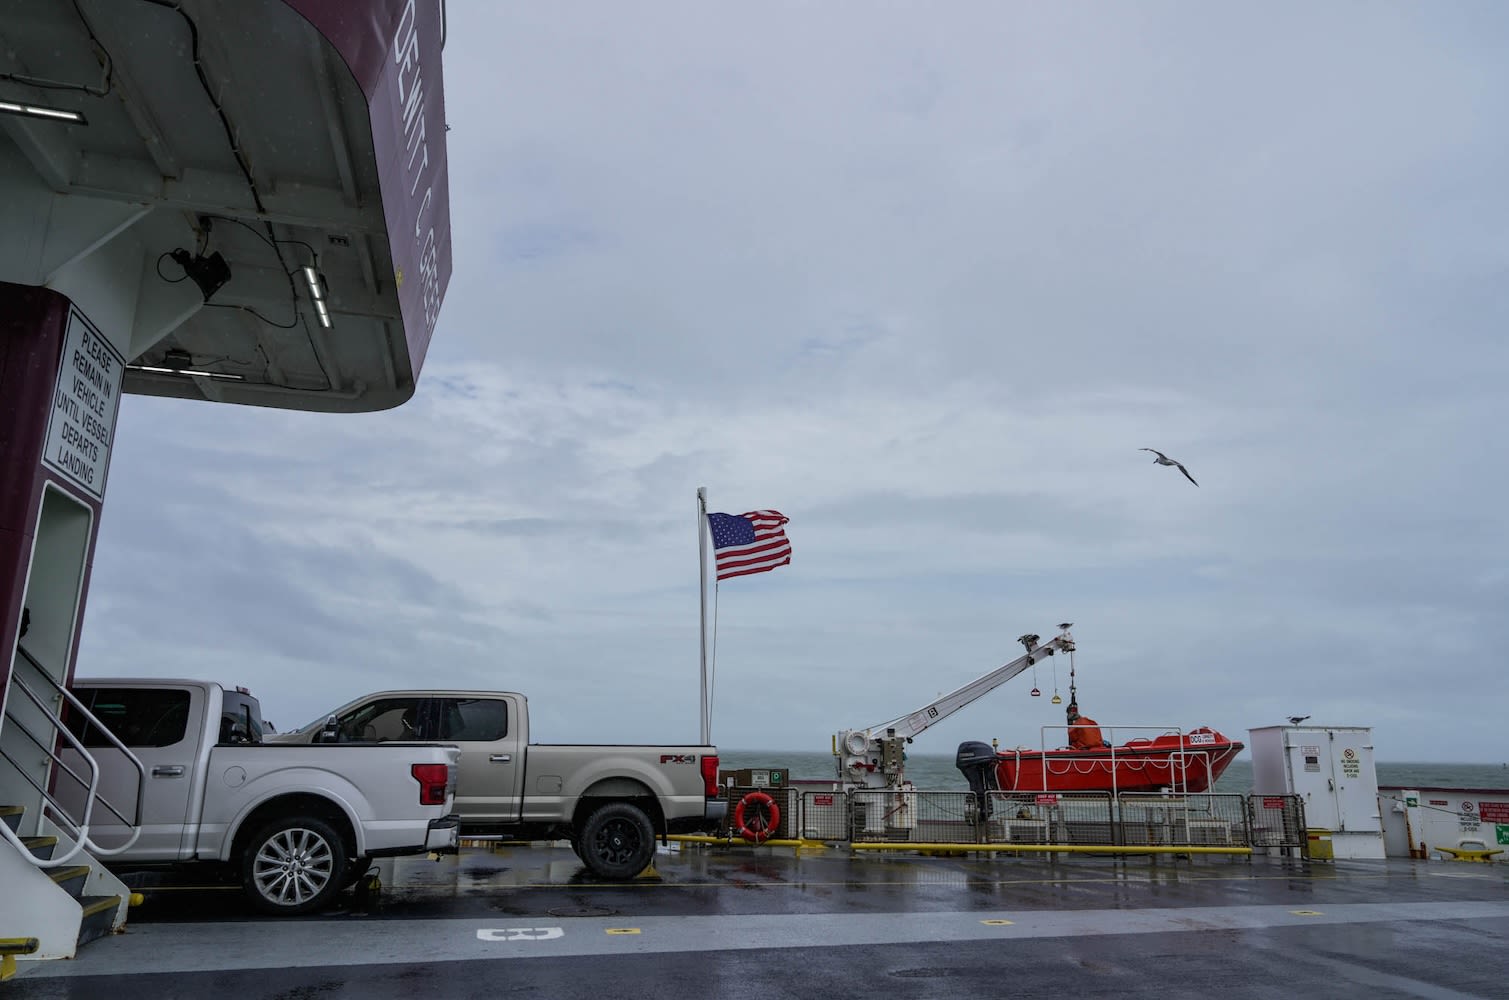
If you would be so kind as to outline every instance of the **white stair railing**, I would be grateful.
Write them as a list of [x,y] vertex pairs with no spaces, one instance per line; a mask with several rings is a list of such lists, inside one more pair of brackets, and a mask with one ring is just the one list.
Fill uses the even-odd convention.
[[[0,823],[0,833],[38,867],[51,868],[67,863],[87,847],[94,855],[107,856],[121,853],[133,846],[141,834],[141,817],[146,778],[145,766],[75,695],[61,684],[22,646],[16,650],[58,694],[71,710],[75,711],[110,745],[121,752],[138,773],[137,791],[132,818],[128,818],[98,792],[100,768],[94,757],[47,702],[16,674],[11,677],[12,688],[21,692],[37,709],[53,731],[75,750],[90,772],[87,780],[72,769],[58,754],[52,741],[45,741],[32,731],[7,708],[5,721],[46,754],[53,764],[86,789],[84,805],[78,820],[71,816],[54,795],[0,746],[0,753],[39,794],[49,807],[55,819],[73,832],[74,845],[60,857],[45,859],[35,857],[6,825]],[[116,848],[103,848],[90,840],[89,829],[96,801],[132,830],[128,839]]]

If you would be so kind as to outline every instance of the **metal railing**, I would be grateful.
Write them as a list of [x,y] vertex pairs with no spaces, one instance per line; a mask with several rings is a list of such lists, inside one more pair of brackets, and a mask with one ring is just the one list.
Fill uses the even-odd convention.
[[973,843],[977,841],[977,810],[974,793],[955,791],[918,791],[854,790],[849,793],[850,842]]
[[836,842],[848,840],[853,824],[849,795],[835,788],[831,791],[805,791],[800,798],[801,814],[795,829],[799,831],[802,839]]
[[1122,842],[1117,833],[1114,797],[1107,793],[1028,793],[988,792],[986,798],[986,812],[980,829],[981,841],[986,843],[1087,844],[1114,844]]
[[[21,692],[41,714],[55,734],[53,739],[45,739],[34,732],[6,706],[5,721],[45,754],[51,763],[50,774],[67,776],[84,788],[85,796],[80,816],[75,819],[47,786],[38,782],[25,767],[0,746],[0,753],[23,779],[39,793],[54,818],[71,831],[73,846],[61,856],[45,859],[37,858],[7,826],[0,824],[0,833],[37,867],[49,868],[68,863],[87,847],[94,854],[104,856],[119,854],[134,846],[141,833],[141,818],[146,780],[145,766],[75,695],[55,679],[25,648],[18,645],[17,652],[73,711],[77,711],[93,730],[122,754],[139,775],[132,818],[126,816],[98,792],[100,765],[50,704],[17,674],[13,673],[10,679],[12,689]],[[90,839],[90,827],[96,801],[132,831],[126,841],[115,848],[102,848]],[[87,780],[79,774],[61,757],[56,748],[58,737],[79,755],[88,772]]]
[[795,788],[780,786],[726,786],[721,793],[727,797],[728,809],[719,833],[733,837],[741,836],[736,821],[737,806],[746,794],[753,793],[763,793],[769,796],[776,807],[776,822],[761,839],[772,839],[779,840],[800,838],[801,796]]
[[1308,845],[1303,799],[1297,795],[1252,795],[1247,798],[1248,825],[1253,847],[1293,849],[1307,854]]
[[1187,795],[1120,795],[1117,800],[1119,830],[1122,844],[1213,846],[1252,846],[1245,795],[1236,794],[1197,794]]
[[[1161,794],[1092,792],[1076,793],[990,791],[981,802],[973,792],[906,789],[803,790],[758,789],[776,796],[782,812],[777,839],[859,844],[991,845],[1062,846],[1083,849],[1124,846],[1131,853],[1187,847],[1236,853],[1258,848],[1304,848],[1305,836],[1302,804],[1297,796],[1250,796],[1228,793]],[[743,793],[753,789],[730,789],[730,813]],[[736,840],[737,830],[723,831]]]

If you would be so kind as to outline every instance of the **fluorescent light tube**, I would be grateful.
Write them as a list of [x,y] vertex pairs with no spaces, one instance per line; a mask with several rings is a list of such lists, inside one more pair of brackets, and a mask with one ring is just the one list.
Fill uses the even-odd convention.
[[223,373],[189,369],[177,369],[158,366],[142,365],[126,365],[127,370],[170,375],[201,377],[215,379],[239,381],[244,381],[244,376],[231,373]]
[[82,112],[67,109],[20,103],[11,101],[0,101],[0,113],[5,113],[22,116],[81,124],[88,124]]
[[317,312],[320,324],[324,328],[328,329],[332,327],[332,322],[327,303],[321,275],[314,266],[306,265],[301,268],[309,286],[311,298]]

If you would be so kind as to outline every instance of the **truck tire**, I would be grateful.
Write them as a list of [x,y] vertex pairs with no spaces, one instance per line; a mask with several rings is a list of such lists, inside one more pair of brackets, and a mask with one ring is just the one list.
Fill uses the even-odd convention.
[[253,906],[265,913],[291,915],[313,912],[325,907],[347,884],[349,860],[341,836],[325,821],[311,816],[290,816],[274,820],[260,828],[250,839],[242,856],[242,876],[243,888]]
[[643,810],[629,802],[618,801],[605,804],[590,814],[575,839],[577,852],[588,869],[600,878],[620,881],[634,878],[648,867],[654,855],[654,828]]

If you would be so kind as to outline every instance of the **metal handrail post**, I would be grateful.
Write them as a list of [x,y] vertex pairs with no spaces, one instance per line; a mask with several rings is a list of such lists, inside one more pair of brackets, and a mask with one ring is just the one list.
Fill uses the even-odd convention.
[[[18,643],[16,650],[57,693],[73,708],[110,744],[120,751],[138,773],[138,783],[132,821],[127,822],[133,831],[124,844],[114,848],[104,848],[88,839],[88,830],[94,802],[97,797],[98,765],[94,758],[52,709],[16,675],[12,679],[13,685],[19,687],[51,723],[60,735],[69,742],[89,765],[92,775],[86,798],[82,826],[74,825],[81,845],[86,843],[94,853],[105,856],[120,854],[132,847],[141,836],[143,802],[147,780],[146,770],[139,758],[70,691],[53,677],[31,653]],[[46,790],[39,789],[58,815],[72,823],[72,819]],[[107,801],[106,807],[125,822],[125,817]],[[63,764],[56,754],[48,750],[48,755],[55,763]],[[62,765],[72,776],[73,770]]]

